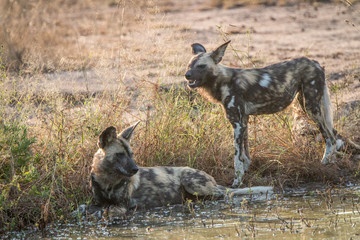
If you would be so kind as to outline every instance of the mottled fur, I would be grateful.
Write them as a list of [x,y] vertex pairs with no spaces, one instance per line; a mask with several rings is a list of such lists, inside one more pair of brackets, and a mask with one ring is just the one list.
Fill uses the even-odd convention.
[[182,203],[187,198],[223,198],[228,190],[236,195],[256,194],[272,192],[272,187],[258,187],[239,189],[228,189],[217,184],[213,177],[202,171],[187,167],[160,167],[138,168],[135,163],[132,157],[132,151],[129,144],[129,140],[136,125],[126,128],[121,134],[117,135],[114,127],[110,127],[103,131],[99,138],[99,150],[95,153],[91,173],[91,183],[94,197],[95,205],[102,207],[106,207],[112,205],[120,206],[126,209],[143,208],[149,208]]
[[188,86],[198,90],[198,92],[211,101],[220,103],[223,107],[227,117],[234,129],[235,146],[236,150],[234,163],[235,175],[233,186],[241,185],[243,175],[251,163],[248,148],[248,131],[247,127],[249,115],[271,114],[281,111],[292,103],[296,95],[303,109],[317,125],[326,143],[324,155],[322,159],[323,165],[334,161],[335,152],[343,147],[343,142],[336,137],[337,133],[333,126],[330,98],[326,84],[324,70],[316,61],[303,57],[279,63],[262,68],[249,69],[231,68],[219,64],[230,41],[221,45],[210,53],[199,43],[192,44],[192,50],[194,55],[190,61],[185,77],[188,81]]

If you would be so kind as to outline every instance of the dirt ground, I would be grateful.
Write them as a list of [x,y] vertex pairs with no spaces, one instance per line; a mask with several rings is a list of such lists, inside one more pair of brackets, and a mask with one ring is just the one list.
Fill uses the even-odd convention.
[[[28,82],[46,91],[79,92],[88,91],[92,92],[115,87],[121,81],[132,85],[145,82],[160,83],[177,83],[184,82],[183,75],[191,55],[190,45],[194,42],[200,42],[210,50],[227,39],[231,39],[232,43],[223,60],[223,64],[240,67],[260,67],[280,61],[303,56],[317,60],[325,68],[330,87],[336,86],[342,90],[335,100],[353,106],[360,98],[360,4],[349,6],[343,3],[289,4],[285,6],[237,6],[227,9],[212,6],[210,1],[199,0],[195,1],[160,1],[146,12],[138,9],[133,14],[125,7],[104,6],[98,9],[90,9],[85,13],[73,16],[74,26],[80,28],[76,41],[89,51],[94,56],[98,57],[96,67],[88,71],[64,72],[31,76]],[[80,19],[93,17],[97,18],[90,24],[81,24]]]

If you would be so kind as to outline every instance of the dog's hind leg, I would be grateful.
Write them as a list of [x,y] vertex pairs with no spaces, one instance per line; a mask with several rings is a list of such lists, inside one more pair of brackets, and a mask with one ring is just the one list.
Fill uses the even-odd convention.
[[216,182],[214,178],[210,175],[202,171],[188,167],[184,167],[182,171],[180,180],[181,186],[187,193],[193,196],[197,196],[202,198],[205,197],[212,197],[218,199],[225,196],[225,187],[219,187]]
[[[308,113],[314,122],[316,122],[325,141],[325,150],[324,155],[322,161],[323,164],[327,164],[335,160],[335,151],[341,151],[353,154],[360,154],[360,145],[359,145],[344,137],[339,134],[333,126],[333,118],[331,108],[331,104],[328,89],[324,80],[321,85],[316,85],[316,80],[312,80],[314,81],[310,81],[310,85],[302,85],[303,89],[299,91],[298,99],[303,110]],[[323,94],[316,94],[321,92]]]
[[[327,164],[334,161],[336,156],[335,155],[337,149],[341,148],[342,143],[340,139],[337,145],[336,135],[337,133],[333,126],[333,120],[332,116],[331,103],[327,86],[324,77],[324,73],[320,74],[317,74],[317,79],[311,79],[306,83],[303,84],[302,89],[299,94],[303,94],[304,99],[305,97],[305,102],[300,102],[306,111],[313,121],[317,124],[320,131],[325,141],[325,151],[322,160],[322,164]],[[303,98],[299,95],[299,99]]]

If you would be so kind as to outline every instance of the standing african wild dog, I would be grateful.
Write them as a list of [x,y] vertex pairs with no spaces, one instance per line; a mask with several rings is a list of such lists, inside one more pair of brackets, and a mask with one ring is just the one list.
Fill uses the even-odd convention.
[[198,43],[192,44],[192,51],[194,55],[190,61],[185,77],[190,88],[195,88],[210,101],[221,103],[227,117],[234,129],[235,147],[235,177],[233,186],[241,185],[243,175],[251,163],[248,148],[248,131],[247,127],[249,115],[271,114],[281,111],[291,104],[297,94],[301,106],[318,126],[325,141],[325,151],[322,160],[323,165],[334,161],[335,152],[343,146],[344,142],[336,137],[337,133],[333,126],[330,98],[325,80],[324,69],[315,61],[303,57],[279,63],[262,68],[248,69],[231,68],[219,64],[230,41],[229,41],[210,52],[206,52],[205,47]]
[[187,167],[160,167],[138,168],[133,159],[133,153],[128,142],[137,124],[126,129],[117,135],[115,127],[109,127],[103,131],[99,137],[98,145],[99,149],[94,156],[91,173],[91,182],[95,205],[103,207],[115,205],[125,208],[126,210],[134,208],[149,208],[181,203],[187,198],[202,197],[218,198],[225,197],[227,190],[237,195],[269,193],[273,192],[272,187],[258,187],[239,189],[228,189],[216,183],[213,177],[202,171]]

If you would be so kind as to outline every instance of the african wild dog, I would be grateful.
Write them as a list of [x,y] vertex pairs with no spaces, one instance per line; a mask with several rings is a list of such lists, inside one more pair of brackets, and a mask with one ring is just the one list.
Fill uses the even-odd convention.
[[[198,92],[211,101],[221,103],[227,117],[234,129],[235,147],[236,148],[234,165],[235,169],[235,176],[233,187],[241,185],[244,173],[251,164],[248,146],[248,131],[247,127],[249,115],[271,114],[281,111],[291,104],[297,94],[302,109],[316,122],[325,142],[325,151],[322,160],[323,165],[334,161],[335,152],[343,148],[344,142],[339,138],[333,124],[330,99],[325,79],[324,69],[315,61],[303,57],[279,63],[262,68],[250,69],[231,68],[219,64],[230,41],[228,41],[209,53],[204,46],[198,43],[192,44],[193,56],[190,61],[185,77],[190,88],[196,88]],[[360,146],[351,145],[358,151]],[[350,140],[345,143],[350,145]]]
[[213,177],[202,171],[187,167],[151,167],[147,168],[137,167],[133,159],[133,153],[130,146],[129,141],[136,124],[126,129],[117,135],[115,127],[109,127],[103,131],[99,137],[98,145],[99,149],[94,156],[91,173],[91,183],[96,206],[105,207],[112,205],[116,205],[124,208],[127,210],[137,208],[149,208],[181,203],[187,198],[199,197],[220,198],[225,196],[227,191],[234,193],[234,195],[239,195],[269,193],[273,192],[272,187],[258,187],[238,189],[228,189],[217,184]]

